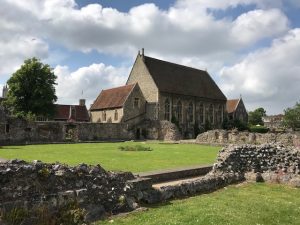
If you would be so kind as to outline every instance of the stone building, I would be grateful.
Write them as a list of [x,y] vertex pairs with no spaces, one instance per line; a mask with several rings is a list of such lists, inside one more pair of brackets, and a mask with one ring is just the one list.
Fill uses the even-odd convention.
[[[140,91],[140,97],[145,103],[140,112],[133,114],[141,119],[173,121],[180,129],[185,136],[193,136],[195,127],[201,128],[208,124],[213,128],[218,128],[221,126],[226,108],[226,97],[206,71],[201,70],[149,57],[144,55],[143,49],[137,56],[125,86],[116,88],[118,90],[128,89],[132,85],[136,85]],[[120,122],[120,119],[114,119],[114,112],[125,116],[125,110],[131,113],[135,113],[132,110],[133,103],[126,105],[124,99],[120,104],[115,99],[115,89],[102,91],[91,108],[92,122],[103,122],[107,121],[111,118],[110,122]],[[122,96],[128,96],[131,91],[125,91]],[[103,97],[108,91],[114,94]],[[124,123],[129,120],[123,118]],[[129,105],[129,110],[126,106]]]
[[122,122],[124,123],[133,124],[138,123],[145,118],[146,108],[146,102],[141,90],[137,83],[127,85],[106,90],[102,90],[101,92],[90,108],[91,120],[92,122],[111,123],[118,123]]
[[280,114],[276,115],[274,115],[266,116],[262,117],[262,118],[264,125],[265,126],[271,129],[281,128],[283,127],[283,123],[284,115]]
[[194,126],[204,127],[205,123],[209,123],[212,127],[217,128],[221,126],[224,116],[226,101],[226,97],[206,71],[201,70],[149,57],[144,55],[144,50],[142,54],[138,54],[126,84],[137,82],[140,86],[147,102],[146,107],[146,117],[150,119],[159,120],[167,120],[177,123],[181,129],[183,133],[193,133]]
[[226,110],[228,114],[228,119],[231,120],[239,119],[241,121],[247,123],[248,121],[248,114],[244,104],[242,98],[238,98],[240,99],[233,99],[227,100],[226,106]]

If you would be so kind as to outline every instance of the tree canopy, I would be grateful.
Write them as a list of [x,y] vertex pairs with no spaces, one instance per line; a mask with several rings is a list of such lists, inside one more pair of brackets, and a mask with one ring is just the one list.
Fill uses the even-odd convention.
[[44,116],[49,117],[53,116],[55,108],[54,103],[57,99],[57,97],[55,93],[56,77],[49,65],[41,63],[37,58],[32,58],[25,60],[23,66],[14,73],[8,81],[9,89],[7,97],[5,103],[8,108],[14,115],[23,117],[34,116]]
[[261,108],[258,108],[253,111],[249,112],[249,116],[248,120],[249,124],[254,125],[262,125],[264,124],[262,118],[264,116],[266,116],[266,110],[264,108],[260,107]]
[[300,129],[300,103],[297,102],[293,108],[287,108],[284,112],[284,117],[283,121],[285,126],[294,129],[292,130]]

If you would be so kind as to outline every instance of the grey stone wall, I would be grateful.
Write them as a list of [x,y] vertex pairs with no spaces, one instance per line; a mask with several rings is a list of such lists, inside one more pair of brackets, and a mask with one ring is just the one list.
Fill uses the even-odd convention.
[[[73,167],[62,164],[46,164],[36,160],[32,163],[26,163],[21,160],[13,160],[7,163],[0,163],[0,224],[5,224],[9,225],[1,215],[8,215],[11,210],[21,210],[28,213],[22,222],[26,224],[36,225],[41,224],[37,217],[37,213],[41,208],[46,209],[43,216],[54,217],[58,214],[63,215],[62,211],[67,211],[70,205],[77,207],[70,210],[77,210],[82,213],[82,222],[91,222],[112,214],[132,210],[138,206],[134,199],[135,192],[127,182],[128,181],[134,179],[133,174],[129,172],[117,173],[105,171],[101,166],[90,166],[83,164]],[[65,221],[65,224],[76,224],[69,221]]]
[[117,139],[125,140],[134,139],[134,134],[130,130],[128,124],[120,123],[78,123],[56,122],[29,122],[24,120],[18,119],[10,119],[5,123],[1,123],[0,126],[1,131],[5,131],[6,124],[9,124],[9,133],[3,132],[0,133],[0,144],[3,145],[15,144],[34,143],[64,142],[73,141],[86,141],[109,140]]
[[272,145],[266,144],[261,146],[251,145],[240,145],[242,146],[231,145],[224,148],[220,151],[216,162],[210,172],[204,176],[196,179],[192,179],[175,185],[169,184],[160,187],[159,189],[146,192],[143,197],[146,201],[151,203],[163,201],[174,198],[182,197],[190,195],[211,192],[233,183],[242,182],[246,180],[260,182],[272,182],[286,184],[300,188],[300,150],[292,147],[285,147],[282,145]]
[[259,133],[244,132],[234,131],[236,130],[231,131],[223,130],[212,130],[199,134],[196,139],[196,143],[213,144],[218,144],[222,145],[231,144],[254,144],[275,143],[279,143],[283,144],[287,146],[299,146],[300,135],[296,133],[267,133],[263,134]]
[[231,145],[222,149],[218,156],[217,163],[214,164],[213,171],[216,171],[224,173],[236,173],[244,175],[246,179],[261,181],[267,181],[279,183],[284,183],[293,185],[300,188],[300,150],[293,147],[286,147],[282,145],[270,144],[265,144],[263,145],[243,145],[239,146]]

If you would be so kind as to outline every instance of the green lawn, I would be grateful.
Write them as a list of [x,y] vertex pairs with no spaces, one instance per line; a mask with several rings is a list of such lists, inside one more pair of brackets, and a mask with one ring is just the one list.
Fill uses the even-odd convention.
[[[58,161],[72,165],[75,165],[83,162],[89,164],[99,164],[108,170],[120,170],[125,171],[140,172],[179,167],[198,165],[210,164],[215,161],[217,154],[221,147],[206,146],[191,144],[170,144],[164,143],[142,142],[138,143],[134,142],[125,142],[121,143],[96,143],[74,144],[62,144],[40,145],[14,146],[5,146],[0,149],[0,158],[11,159],[16,158],[31,161],[37,159],[47,162],[54,162]],[[132,146],[138,144],[147,147],[151,147],[154,151],[141,151],[137,152],[121,151],[117,148],[120,146]]]
[[114,218],[107,221],[98,222],[97,225],[109,224],[122,225],[161,225],[165,224],[172,225],[198,225],[196,224],[207,225],[211,224],[220,225],[300,225],[300,189],[279,185],[257,184],[248,184],[240,187],[232,186],[213,193],[202,195],[181,200],[175,200],[163,205],[154,206],[147,211],[132,213],[125,217]]

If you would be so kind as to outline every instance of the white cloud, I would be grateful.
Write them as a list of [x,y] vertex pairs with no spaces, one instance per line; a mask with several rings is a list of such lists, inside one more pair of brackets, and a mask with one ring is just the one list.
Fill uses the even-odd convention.
[[98,64],[93,64],[87,67],[82,67],[75,71],[70,71],[67,66],[63,66],[57,65],[53,72],[58,76],[57,82],[58,84],[56,89],[58,98],[58,102],[62,104],[77,104],[79,99],[83,98],[87,99],[87,107],[94,101],[102,89],[105,89],[122,85],[126,82],[127,77],[129,73],[129,68],[122,67],[118,68],[111,66],[107,66],[102,63]]
[[237,38],[240,43],[245,43],[245,44],[257,41],[257,40],[262,39],[266,37],[271,37],[279,34],[287,30],[288,24],[288,20],[280,10],[276,9],[272,9],[270,10],[255,10],[245,13],[240,16],[234,21],[234,25],[232,30],[233,38]]
[[225,67],[221,72],[223,80],[222,88],[229,97],[237,97],[241,93],[242,93],[250,109],[253,109],[262,106],[266,107],[268,113],[279,113],[283,111],[283,109],[289,106],[293,106],[295,102],[300,100],[300,94],[299,90],[300,84],[300,67],[299,63],[300,53],[300,29],[294,29],[282,38],[274,40],[270,47],[251,53],[240,62],[230,67]]
[[[145,4],[134,7],[127,12],[121,12],[115,9],[103,7],[99,4],[92,4],[79,8],[74,0],[2,0],[0,10],[0,82],[20,66],[25,58],[35,56],[47,63],[51,62],[59,65],[59,60],[65,57],[63,52],[52,52],[50,43],[77,51],[87,52],[95,50],[113,55],[120,55],[132,58],[140,48],[146,47],[146,54],[203,69],[207,68],[212,75],[217,74],[224,65],[234,65],[223,69],[222,74],[225,81],[223,87],[230,96],[235,97],[243,92],[253,106],[255,102],[263,100],[268,103],[274,97],[278,100],[276,110],[279,109],[279,102],[284,102],[290,95],[286,90],[282,90],[281,85],[285,86],[285,80],[295,79],[297,84],[298,78],[294,78],[294,72],[298,72],[297,63],[294,59],[299,56],[292,49],[288,49],[289,55],[285,52],[292,43],[296,43],[294,48],[299,49],[297,44],[298,30],[293,30],[284,38],[276,40],[269,49],[255,51],[239,63],[236,63],[239,53],[246,49],[254,49],[256,44],[263,40],[277,38],[290,29],[288,19],[282,10],[283,0],[178,0],[173,6],[166,10],[162,10],[153,4]],[[87,99],[93,100],[101,89],[124,84],[129,72],[128,68],[119,68],[97,64],[93,64],[71,72],[67,66],[58,66],[54,69],[58,76],[58,83],[57,92],[61,103],[76,103],[81,96],[81,89]],[[228,18],[216,19],[209,9],[224,10],[233,8],[239,5],[250,5],[255,4],[257,9],[241,14],[235,19]],[[287,0],[297,6],[298,0]]]
[[[21,24],[26,28],[34,29],[37,34],[74,50],[87,51],[94,49],[103,52],[132,55],[132,52],[123,51],[140,48],[144,46],[155,53],[174,54],[194,57],[199,55],[216,54],[220,52],[231,52],[238,49],[247,47],[263,38],[277,35],[288,29],[286,16],[278,10],[256,10],[240,16],[237,20],[233,21],[228,19],[218,20],[206,11],[209,7],[222,8],[234,7],[238,4],[249,4],[253,2],[249,0],[211,1],[204,0],[180,1],[174,6],[166,10],[161,10],[153,4],[144,4],[133,8],[126,13],[110,8],[104,8],[98,4],[91,4],[81,8],[76,7],[75,1],[69,0],[49,0],[41,1],[33,0],[27,1],[19,0],[11,1],[5,0],[6,8],[16,9],[18,13],[15,18],[9,13],[9,18],[17,24]],[[244,37],[240,38],[240,32],[245,32]],[[3,12],[3,18],[8,17],[7,13]],[[26,19],[20,21],[19,16]]]

